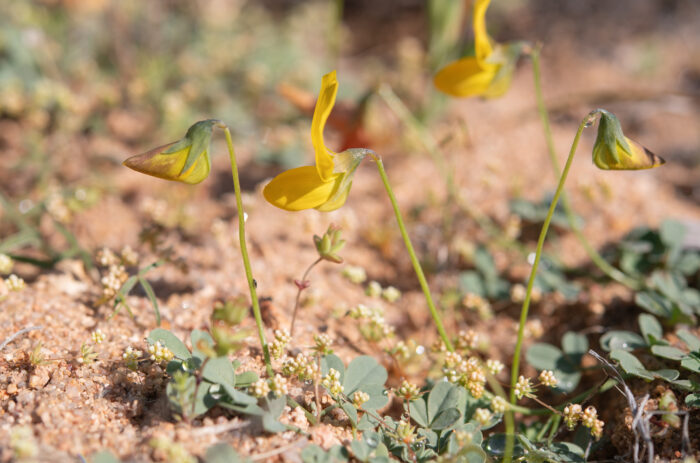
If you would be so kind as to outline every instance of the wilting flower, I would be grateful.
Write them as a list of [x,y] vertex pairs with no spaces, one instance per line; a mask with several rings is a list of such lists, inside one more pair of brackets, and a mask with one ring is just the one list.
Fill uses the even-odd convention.
[[354,172],[359,164],[366,155],[369,150],[352,148],[338,154],[328,149],[324,144],[323,131],[327,120],[334,106],[338,88],[338,84],[335,71],[323,76],[321,88],[314,112],[311,130],[312,143],[314,148],[316,165],[296,168],[281,173],[265,186],[263,193],[267,201],[280,208],[290,211],[296,211],[314,208],[320,211],[330,211],[340,208],[345,202],[351,186]]
[[664,164],[665,160],[634,141],[624,136],[619,120],[615,115],[604,110],[598,110],[600,118],[597,136],[593,150],[593,160],[596,166],[605,170],[636,170],[653,168]]
[[490,0],[476,0],[474,4],[473,17],[474,43],[474,55],[465,57],[451,63],[440,70],[434,78],[434,83],[438,90],[455,97],[464,97],[479,96],[491,98],[503,95],[509,87],[515,65],[522,46],[520,43],[504,44],[493,44],[486,30],[485,16]]
[[139,172],[168,180],[179,181],[190,184],[195,184],[201,182],[208,176],[211,164],[210,159],[210,145],[213,126],[223,124],[217,120],[210,119],[198,122],[191,126],[183,138],[175,142],[160,146],[142,154],[133,156],[124,161],[124,165]]

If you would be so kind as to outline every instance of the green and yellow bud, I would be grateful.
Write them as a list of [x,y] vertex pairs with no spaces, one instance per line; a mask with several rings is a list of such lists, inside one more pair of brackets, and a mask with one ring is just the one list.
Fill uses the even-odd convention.
[[606,170],[637,170],[654,168],[664,164],[665,160],[634,141],[624,136],[619,120],[615,115],[604,110],[599,110],[600,118],[597,136],[593,149],[593,161],[598,168]]
[[341,236],[342,232],[341,229],[331,224],[322,237],[314,235],[314,243],[320,258],[335,263],[342,263],[343,259],[337,253],[344,247],[345,243]]
[[124,165],[132,169],[145,174],[168,180],[178,181],[190,184],[196,184],[204,180],[208,175],[211,167],[210,156],[210,145],[213,127],[222,124],[219,120],[210,119],[198,122],[191,126],[183,138],[175,142],[160,146],[141,154],[133,156],[124,161]]

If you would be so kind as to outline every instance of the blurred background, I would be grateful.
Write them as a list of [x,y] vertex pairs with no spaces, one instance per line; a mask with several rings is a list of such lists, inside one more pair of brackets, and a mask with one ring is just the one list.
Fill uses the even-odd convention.
[[[138,184],[149,190],[151,183],[119,166],[127,156],[179,138],[193,121],[216,116],[231,125],[244,160],[243,186],[251,190],[281,169],[311,162],[308,134],[310,114],[322,74],[339,69],[341,113],[348,116],[327,131],[331,147],[372,146],[390,156],[397,151],[417,151],[415,144],[373,91],[381,84],[389,85],[423,123],[435,130],[438,140],[451,139],[447,152],[468,151],[481,120],[502,140],[523,124],[537,124],[529,62],[521,59],[511,91],[498,101],[448,100],[433,89],[430,78],[436,69],[469,50],[472,35],[470,2],[409,0],[261,1],[227,0],[148,1],[128,0],[38,0],[2,3],[0,7],[0,185],[4,205],[0,233],[0,252],[21,249],[27,240],[6,240],[18,231],[17,223],[8,220],[8,208],[39,213],[38,204],[46,207],[61,224],[115,195],[124,207],[133,209],[144,201]],[[620,115],[625,131],[671,162],[659,175],[685,203],[697,206],[700,196],[698,169],[700,94],[700,4],[694,0],[529,0],[493,1],[488,13],[489,32],[495,41],[522,40],[543,44],[544,91],[564,151],[580,117],[595,106],[604,106]],[[227,162],[221,157],[215,158],[215,179],[197,193],[167,185],[168,195],[217,197],[231,190]],[[545,158],[541,135],[534,127],[529,145],[516,138],[517,153],[507,145],[500,148],[512,159]],[[111,239],[108,232],[87,232],[85,246],[91,248]],[[505,172],[502,178],[516,181],[520,172]],[[521,186],[504,193],[521,195]]]

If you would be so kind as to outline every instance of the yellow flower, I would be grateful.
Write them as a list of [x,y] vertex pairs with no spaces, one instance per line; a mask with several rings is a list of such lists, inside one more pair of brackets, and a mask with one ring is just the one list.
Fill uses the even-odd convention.
[[600,118],[597,136],[593,150],[593,160],[596,166],[605,170],[637,170],[653,168],[664,164],[665,160],[624,135],[619,121],[615,115],[604,110],[599,110],[601,116]]
[[168,180],[178,181],[190,184],[195,184],[201,182],[208,176],[210,169],[210,144],[213,126],[222,124],[217,120],[204,120],[196,123],[189,128],[185,136],[178,141],[157,147],[147,152],[133,156],[124,161],[124,165],[139,172]]
[[352,182],[353,173],[368,151],[363,149],[349,149],[340,153],[333,152],[324,145],[323,131],[327,120],[334,106],[338,88],[336,72],[332,72],[323,76],[321,88],[314,112],[311,129],[311,136],[315,154],[316,165],[300,167],[283,172],[277,176],[264,187],[263,194],[266,200],[277,207],[290,211],[296,211],[314,208],[320,211],[332,211],[342,206],[346,201]]
[[501,96],[506,92],[510,84],[515,63],[520,52],[520,44],[510,44],[506,46],[498,44],[493,45],[486,29],[485,16],[490,0],[476,0],[474,5],[473,18],[474,42],[474,55],[465,57],[451,63],[440,70],[434,77],[434,84],[437,89],[451,96],[460,97],[480,96],[489,98]]

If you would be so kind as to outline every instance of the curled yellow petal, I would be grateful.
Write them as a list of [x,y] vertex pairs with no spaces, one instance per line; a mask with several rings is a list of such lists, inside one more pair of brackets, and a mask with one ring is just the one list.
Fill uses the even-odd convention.
[[490,0],[476,0],[473,12],[473,21],[475,56],[478,61],[483,61],[493,52],[492,48],[486,27],[486,23],[485,19],[486,11],[490,3]]
[[181,149],[171,152],[167,152],[178,142],[174,142],[153,149],[144,153],[130,157],[123,162],[124,165],[132,169],[145,174],[168,180],[179,181],[190,184],[195,184],[200,182],[206,178],[210,170],[209,157],[206,152],[201,153],[193,164],[184,172],[183,169],[191,149],[191,145],[187,145]]
[[342,174],[328,182],[324,182],[320,177],[315,166],[304,166],[286,171],[278,175],[264,187],[263,194],[266,200],[277,207],[290,211],[297,211],[314,208],[318,208],[334,196],[342,181]]
[[606,170],[638,170],[654,168],[665,164],[665,160],[638,143],[624,136],[624,138],[630,149],[628,152],[620,143],[616,143],[616,152],[614,157],[603,145],[594,150],[593,160],[597,167]]
[[324,141],[323,133],[326,122],[334,106],[338,88],[338,83],[335,70],[323,76],[321,88],[314,112],[311,129],[311,137],[315,153],[316,167],[319,176],[322,181],[327,182],[331,180],[334,174],[334,166],[333,159],[334,153],[326,148]]
[[434,78],[434,85],[441,91],[449,95],[457,97],[467,97],[481,95],[485,93],[489,88],[499,68],[498,64],[481,63],[474,57],[466,57],[449,64],[439,71]]

